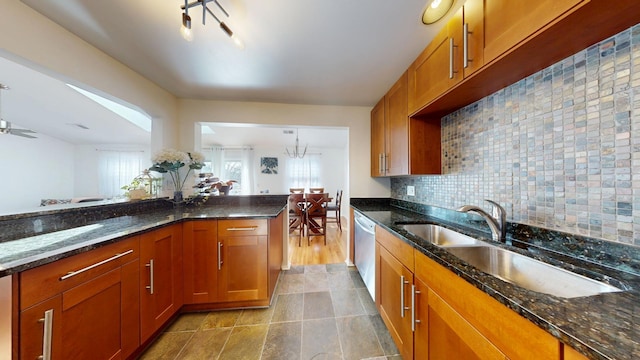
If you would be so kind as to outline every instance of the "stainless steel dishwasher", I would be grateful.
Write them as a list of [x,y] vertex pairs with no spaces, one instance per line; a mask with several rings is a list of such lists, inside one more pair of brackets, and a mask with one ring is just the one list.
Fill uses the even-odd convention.
[[375,300],[375,223],[356,211],[354,211],[355,232],[354,255],[355,265],[359,272],[373,300]]

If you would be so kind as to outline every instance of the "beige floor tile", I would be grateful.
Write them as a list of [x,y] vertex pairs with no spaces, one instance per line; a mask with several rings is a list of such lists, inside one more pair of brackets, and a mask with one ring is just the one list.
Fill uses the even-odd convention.
[[335,313],[332,302],[330,292],[325,291],[321,292],[304,293],[304,310],[303,319],[307,320],[310,319],[331,318],[335,318]]
[[238,326],[234,327],[220,355],[219,360],[237,360],[244,359],[248,360],[255,359],[260,359],[266,335],[268,331],[269,325],[252,325],[250,326]]
[[158,339],[145,351],[139,359],[144,360],[173,360],[178,355],[190,338],[194,335],[195,331],[186,331],[182,332],[174,332],[162,333]]
[[329,284],[327,274],[326,272],[313,272],[304,274],[304,292],[312,292],[325,291],[329,291]]
[[315,359],[327,360],[342,359],[342,353],[336,325],[336,321],[332,318],[327,319],[311,320],[303,321],[302,346],[302,355],[301,359],[306,360]]
[[274,312],[275,306],[270,306],[269,308],[259,309],[246,309],[245,308],[235,324],[239,326],[244,325],[249,325],[266,324],[270,322],[272,318]]
[[364,307],[363,307],[359,296],[356,289],[350,289],[348,290],[336,290],[331,292],[332,303],[334,308],[335,314],[336,317],[351,316],[360,315],[364,315],[365,313]]
[[221,352],[233,328],[217,328],[213,329],[196,331],[176,359],[185,360],[193,360],[216,359]]
[[205,319],[202,321],[201,329],[209,329],[223,327],[233,327],[242,313],[242,310],[226,310],[224,311],[215,311],[209,312]]
[[261,360],[300,360],[301,350],[302,322],[297,322],[275,323],[270,325],[262,354]]
[[277,322],[294,321],[298,321],[302,320],[303,312],[303,296],[302,292],[297,294],[286,294],[278,295],[275,306],[274,313],[271,320],[272,323]]
[[339,336],[345,360],[358,360],[372,357],[385,356],[384,352],[379,343],[369,316],[358,316],[338,318],[336,320]]

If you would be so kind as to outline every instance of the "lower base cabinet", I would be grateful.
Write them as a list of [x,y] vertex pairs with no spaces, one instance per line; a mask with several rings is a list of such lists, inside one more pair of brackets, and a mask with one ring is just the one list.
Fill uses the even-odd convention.
[[21,359],[125,359],[140,346],[139,325],[139,305],[138,238],[133,238],[29,270],[20,274],[20,328],[19,351]]
[[140,321],[141,343],[148,339],[179,311],[183,303],[183,286],[182,267],[183,263],[182,232],[182,224],[167,226],[141,235],[140,244]]

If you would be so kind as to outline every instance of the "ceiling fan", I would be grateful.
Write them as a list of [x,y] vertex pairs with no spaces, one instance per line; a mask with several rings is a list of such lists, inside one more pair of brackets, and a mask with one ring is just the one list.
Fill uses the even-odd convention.
[[23,137],[28,138],[36,138],[36,137],[28,134],[36,133],[34,131],[26,129],[14,129],[11,127],[11,123],[2,119],[1,105],[1,96],[2,90],[7,90],[10,88],[5,85],[0,83],[0,134],[9,134]]

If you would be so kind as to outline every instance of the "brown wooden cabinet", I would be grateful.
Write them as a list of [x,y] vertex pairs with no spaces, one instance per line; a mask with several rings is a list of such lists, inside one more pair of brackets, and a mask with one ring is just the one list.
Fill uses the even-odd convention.
[[582,3],[587,3],[589,0],[541,0],[533,2],[526,2],[506,0],[485,1],[484,21],[485,35],[484,55],[487,62],[496,58],[515,46],[555,20]]
[[184,288],[185,304],[207,304],[219,308],[229,307],[225,303],[241,306],[248,305],[261,306],[268,305],[276,284],[282,263],[283,215],[273,219],[237,219],[189,221],[184,224],[183,233],[185,257]]
[[450,20],[409,67],[408,74],[409,89],[408,96],[408,105],[409,115],[416,112],[443,94],[462,80],[482,67],[484,63],[483,51],[484,41],[483,14],[483,0],[468,0]]
[[[422,282],[428,289],[428,326],[427,337],[423,333],[415,341],[428,343],[429,358],[442,358],[513,359],[561,359],[561,344],[557,339],[467,282],[423,254],[416,252],[415,261],[415,274],[417,281]],[[426,306],[423,299],[418,306]]]
[[218,220],[204,220],[202,221],[188,221],[183,224],[184,273],[184,300],[185,304],[210,303],[218,301],[217,288],[218,290],[218,256],[217,252],[218,240],[217,228]]
[[563,346],[563,356],[564,354],[563,360],[587,360],[588,358],[584,355],[578,352],[569,346],[565,344]]
[[77,359],[94,358],[98,359],[126,358],[134,352],[140,343],[138,320],[139,308],[139,272],[138,268],[139,240],[135,237],[67,258],[20,273],[20,359],[36,359],[45,351],[49,352],[52,359]]
[[437,174],[441,172],[440,161],[440,122],[408,118],[408,75],[406,71],[371,111],[371,176],[375,177],[386,176],[394,176],[414,174]]
[[180,309],[183,303],[182,233],[180,224],[167,226],[141,235],[140,246],[140,319],[141,338],[142,342],[146,341]]
[[404,243],[382,228],[376,226],[376,244],[375,248],[376,264],[376,304],[381,316],[404,359],[413,359],[414,338],[412,327],[412,314],[414,310],[411,306],[413,280],[413,250],[408,244]]
[[268,296],[268,221],[264,219],[240,219],[236,220],[219,220],[218,225],[218,297],[219,301],[233,301],[266,300]]

